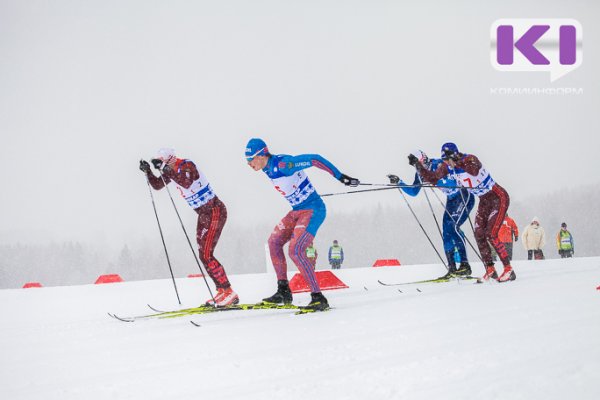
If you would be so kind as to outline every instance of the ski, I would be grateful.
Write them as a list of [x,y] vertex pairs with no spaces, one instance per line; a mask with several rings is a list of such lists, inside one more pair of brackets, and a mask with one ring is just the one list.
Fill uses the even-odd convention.
[[299,306],[290,304],[252,303],[250,304],[239,304],[221,307],[205,306],[201,306],[193,308],[189,308],[178,310],[157,312],[152,314],[141,315],[128,317],[122,317],[112,313],[108,313],[109,316],[123,322],[133,322],[137,320],[154,318],[159,319],[177,318],[179,317],[200,314],[205,314],[228,311],[257,310],[282,309],[295,310],[297,315],[317,312],[314,308],[306,306]]
[[398,283],[385,283],[378,279],[378,283],[384,286],[397,286],[417,284],[434,283],[440,283],[449,282],[455,280],[477,280],[481,279],[476,277],[470,276],[462,276],[460,277],[452,277],[450,278],[442,277],[431,279],[417,281]]

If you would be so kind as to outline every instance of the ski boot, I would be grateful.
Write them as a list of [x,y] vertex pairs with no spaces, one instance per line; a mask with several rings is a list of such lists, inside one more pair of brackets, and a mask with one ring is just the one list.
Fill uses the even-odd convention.
[[448,267],[448,273],[438,279],[450,279],[455,277],[457,272],[455,264],[449,264]]
[[315,293],[311,293],[311,301],[307,306],[307,308],[310,308],[316,311],[323,311],[329,309],[329,305],[327,300],[320,291]]
[[461,277],[463,277],[470,276],[472,272],[471,268],[468,262],[464,261],[460,263],[460,267],[455,271],[454,276]]
[[205,305],[210,306],[222,307],[237,304],[239,303],[239,298],[237,294],[230,288],[218,288],[213,301],[213,298],[207,300]]
[[503,272],[498,279],[498,282],[503,282],[512,281],[516,279],[516,275],[514,271],[511,266],[512,265],[506,265]]
[[491,265],[486,267],[486,272],[483,277],[482,276],[483,281],[488,281],[490,278],[496,280],[498,279],[498,276],[495,268],[494,265]]
[[292,293],[289,286],[289,282],[286,280],[278,280],[278,287],[277,292],[273,295],[262,300],[264,303],[277,304],[292,304],[293,296],[292,298]]

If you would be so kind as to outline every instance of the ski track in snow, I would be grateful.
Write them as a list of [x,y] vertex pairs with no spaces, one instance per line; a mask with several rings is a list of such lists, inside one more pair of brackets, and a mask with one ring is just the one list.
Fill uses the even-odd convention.
[[[600,399],[600,290],[600,257],[513,263],[518,279],[507,284],[460,282],[438,283],[396,287],[382,287],[376,280],[393,283],[439,276],[443,271],[434,265],[349,269],[335,272],[351,288],[324,292],[335,309],[328,312],[296,316],[292,310],[235,311],[162,320],[152,319],[126,323],[109,318],[107,311],[122,316],[149,314],[146,302],[160,309],[178,309],[170,279],[103,285],[0,290],[2,309],[0,351],[3,359],[0,383],[3,399],[236,399],[520,399]],[[233,286],[244,302],[255,302],[275,291],[275,277],[269,274],[231,276]],[[203,281],[195,279],[178,279],[183,307],[201,305],[207,296]],[[293,298],[296,304],[307,304],[310,295],[301,293]],[[483,273],[483,266],[477,265],[474,274]],[[202,326],[194,327],[188,321],[192,320]]]

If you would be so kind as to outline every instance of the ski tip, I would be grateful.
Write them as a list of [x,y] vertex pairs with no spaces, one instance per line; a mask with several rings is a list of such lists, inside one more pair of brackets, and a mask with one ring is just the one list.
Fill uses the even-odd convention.
[[132,319],[128,319],[120,317],[115,314],[107,313],[107,314],[113,318],[123,322],[134,322],[134,320]]
[[368,291],[368,289],[365,285],[364,287],[364,290],[367,291]]
[[196,322],[190,320],[190,322],[193,326],[197,327],[201,327],[201,325],[197,323],[194,323]]
[[422,291],[418,288],[416,288],[416,291],[420,292]]

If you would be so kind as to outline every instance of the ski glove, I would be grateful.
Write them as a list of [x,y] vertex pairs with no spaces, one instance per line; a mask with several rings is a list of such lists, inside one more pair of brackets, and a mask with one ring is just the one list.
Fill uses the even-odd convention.
[[401,179],[397,176],[392,174],[388,174],[387,177],[389,178],[390,184],[396,185],[399,184],[400,180]]
[[344,174],[341,174],[341,176],[339,179],[339,181],[343,183],[344,185],[349,186],[355,187],[359,185],[360,183],[361,182],[357,179]]
[[152,159],[151,161],[155,168],[160,170],[163,164],[163,161],[159,159]]
[[141,161],[140,159],[139,169],[145,173],[150,172],[151,168],[149,163],[146,161],[142,159]]
[[411,154],[408,155],[409,165],[414,166],[418,163],[418,159],[415,155]]

